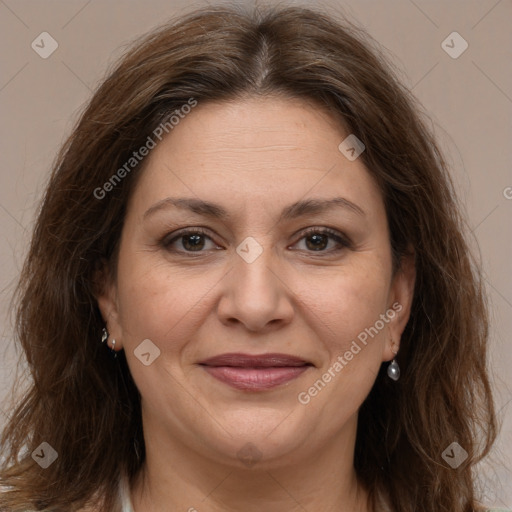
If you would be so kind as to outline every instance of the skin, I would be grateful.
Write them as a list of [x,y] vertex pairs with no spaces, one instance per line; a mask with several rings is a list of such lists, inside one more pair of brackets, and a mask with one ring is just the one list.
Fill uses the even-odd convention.
[[[148,156],[147,164],[129,204],[121,241],[116,281],[106,281],[98,302],[117,350],[125,350],[130,370],[141,393],[147,460],[131,492],[135,511],[294,511],[315,510],[343,512],[368,511],[367,490],[358,482],[353,466],[358,409],[371,389],[382,362],[392,360],[409,315],[415,276],[413,263],[405,259],[401,270],[393,275],[387,218],[381,193],[360,158],[350,162],[337,148],[348,133],[319,107],[303,100],[267,97],[220,103],[199,103]],[[298,356],[314,364],[295,380],[263,392],[239,391],[211,377],[198,362],[226,352],[257,354],[276,352]],[[298,394],[308,390],[350,346],[360,333],[374,324],[396,301],[403,307],[306,406],[298,401]],[[327,199],[341,196],[364,211],[364,215],[343,207],[280,222],[279,216],[285,207],[301,199]],[[219,204],[229,212],[229,219],[215,219],[169,206],[144,216],[148,209],[168,197],[193,197]],[[161,240],[180,229],[201,227],[207,231],[199,252],[190,250],[190,238],[178,238],[166,246]],[[346,248],[327,236],[316,251],[311,235],[304,237],[304,229],[329,227],[351,240]],[[149,339],[162,351],[149,367],[142,364],[133,352],[144,339]],[[250,235],[264,250],[256,260],[248,264],[235,250]],[[256,455],[250,465],[236,454],[250,443]]]

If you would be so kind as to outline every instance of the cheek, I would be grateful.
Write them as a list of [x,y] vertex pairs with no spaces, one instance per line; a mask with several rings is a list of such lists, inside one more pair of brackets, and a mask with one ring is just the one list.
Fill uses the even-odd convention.
[[[153,408],[164,407],[168,400],[176,400],[166,395],[175,388],[173,376],[181,375],[183,371],[182,365],[189,341],[204,322],[205,300],[204,296],[208,289],[202,288],[188,276],[171,273],[165,265],[157,264],[149,268],[143,265],[126,268],[128,278],[119,282],[120,298],[119,310],[122,330],[123,344],[130,372],[147,406]],[[157,347],[157,351],[150,345],[150,358],[159,355],[146,366],[140,356],[148,351],[140,349],[142,342],[148,339]],[[163,381],[168,384],[161,393],[154,393],[158,389],[162,389]]]
[[[327,432],[334,435],[341,425],[355,414],[371,390],[382,362],[382,349],[387,330],[385,326],[376,332],[371,329],[387,309],[389,284],[385,270],[374,262],[373,266],[367,266],[365,271],[359,272],[352,266],[349,272],[340,272],[331,276],[324,284],[328,284],[328,289],[324,286],[308,284],[309,294],[305,294],[308,301],[306,308],[315,312],[309,318],[315,322],[315,332],[323,346],[324,358],[317,374],[310,379],[301,390],[297,398],[311,416],[321,418],[322,428]],[[375,269],[369,273],[368,268]]]
[[132,253],[130,257],[119,261],[119,307],[120,319],[123,335],[123,343],[128,351],[132,351],[145,339],[151,339],[162,352],[179,352],[193,333],[202,323],[208,307],[208,292],[212,290],[222,274],[216,271],[204,272],[200,274],[196,271],[179,270],[174,269],[160,257],[157,259],[146,253],[142,254]]
[[324,417],[326,428],[334,431],[340,424],[355,413],[371,390],[382,362],[383,342],[388,334],[387,323],[383,322],[380,315],[385,314],[388,308],[388,282],[382,269],[373,273],[353,273],[340,275],[329,280],[329,293],[321,293],[320,287],[310,288],[307,308],[315,313],[309,317],[314,321],[316,335],[323,346],[325,356],[318,374],[302,390],[301,400],[308,400],[311,414]]
[[379,264],[371,267],[362,265],[359,269],[354,267],[334,270],[321,278],[309,278],[302,281],[301,287],[294,292],[301,300],[304,315],[317,325],[318,336],[328,345],[330,351],[345,351],[347,346],[363,331],[376,323],[380,314],[384,313],[388,306],[389,279],[383,268]]

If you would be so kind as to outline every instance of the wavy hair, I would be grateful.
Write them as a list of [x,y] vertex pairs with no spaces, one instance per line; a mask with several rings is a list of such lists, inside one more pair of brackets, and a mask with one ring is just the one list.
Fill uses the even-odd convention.
[[[496,419],[487,367],[488,314],[479,264],[471,254],[465,225],[447,166],[421,108],[372,39],[356,25],[306,8],[290,7],[246,11],[235,6],[199,10],[164,25],[137,41],[99,86],[58,155],[38,215],[16,295],[16,337],[24,351],[31,376],[30,386],[11,414],[1,439],[4,461],[0,470],[0,483],[6,490],[0,496],[0,510],[16,512],[30,508],[43,511],[71,511],[92,505],[103,512],[117,511],[117,486],[121,473],[133,478],[145,460],[140,398],[122,352],[114,361],[100,341],[103,322],[96,300],[95,271],[107,260],[114,272],[127,202],[145,165],[143,160],[100,199],[98,192],[164,119],[190,100],[225,102],[256,95],[301,98],[315,102],[357,136],[367,148],[360,157],[379,186],[385,203],[396,272],[409,247],[414,250],[417,274],[411,316],[402,337],[398,362],[404,373],[399,382],[390,382],[383,363],[372,390],[360,408],[354,463],[358,476],[375,499],[382,492],[395,512],[471,512],[477,507],[473,466],[488,453],[496,437]],[[466,462],[455,471],[445,463],[440,454],[455,440],[469,453]],[[44,471],[31,458],[31,452],[45,440],[58,452],[58,459]]]

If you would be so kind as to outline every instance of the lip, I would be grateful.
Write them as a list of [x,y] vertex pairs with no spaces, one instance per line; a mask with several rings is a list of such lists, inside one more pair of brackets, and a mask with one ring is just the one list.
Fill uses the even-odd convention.
[[222,366],[253,368],[258,367],[266,368],[271,367],[294,367],[303,366],[310,363],[305,360],[295,356],[279,353],[273,353],[254,355],[239,353],[228,353],[215,356],[201,362],[201,365],[211,366],[215,367]]
[[272,353],[268,354],[254,355],[235,353],[230,353],[209,358],[199,364],[213,377],[220,381],[240,390],[261,391],[270,389],[286,383],[298,377],[313,365],[303,359],[285,354]]

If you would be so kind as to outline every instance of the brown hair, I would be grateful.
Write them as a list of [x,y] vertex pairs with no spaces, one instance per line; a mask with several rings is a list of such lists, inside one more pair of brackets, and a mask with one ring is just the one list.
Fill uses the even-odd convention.
[[[118,477],[122,471],[133,477],[145,459],[139,396],[122,353],[114,361],[100,341],[103,323],[95,298],[94,273],[101,261],[109,261],[114,274],[118,246],[127,202],[144,165],[137,166],[99,200],[94,191],[103,186],[143,143],[164,117],[193,98],[197,101],[227,101],[250,95],[282,95],[315,101],[343,123],[367,146],[361,158],[382,190],[387,212],[396,272],[408,247],[414,249],[417,277],[411,316],[402,337],[398,361],[403,375],[397,383],[387,378],[383,364],[372,390],[360,409],[354,462],[357,474],[373,495],[384,492],[395,512],[469,512],[476,506],[472,467],[488,453],[496,435],[496,419],[486,367],[487,313],[478,266],[469,252],[464,227],[446,165],[416,103],[367,34],[347,21],[341,24],[327,16],[307,9],[288,7],[247,13],[237,8],[203,9],[162,27],[137,42],[97,91],[59,154],[42,203],[18,289],[16,333],[26,355],[33,383],[10,417],[1,441],[6,458],[0,473],[0,484],[8,489],[0,497],[0,510],[76,510],[91,502],[104,512],[116,509]],[[58,452],[58,459],[44,471],[31,459],[31,451],[45,440]],[[455,471],[445,463],[440,454],[455,440],[469,453],[466,462]]]

